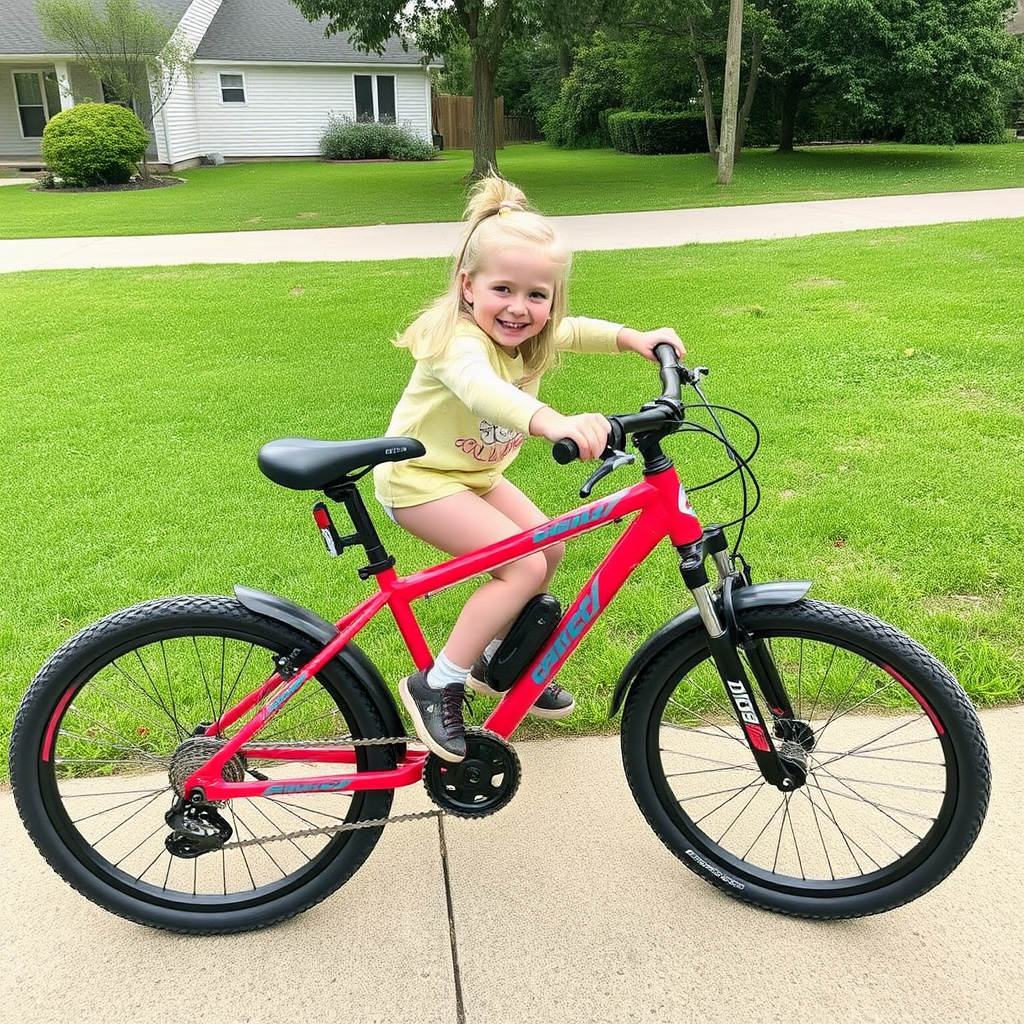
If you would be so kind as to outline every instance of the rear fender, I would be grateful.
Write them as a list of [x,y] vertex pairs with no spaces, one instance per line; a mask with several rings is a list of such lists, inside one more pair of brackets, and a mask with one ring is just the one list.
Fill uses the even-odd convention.
[[[664,650],[688,634],[702,631],[702,624],[698,610],[695,605],[672,619],[649,637],[637,650],[622,671],[613,694],[609,714],[610,718],[618,713],[631,685]],[[750,585],[733,590],[733,605],[736,612],[759,606],[792,604],[802,599],[811,587],[811,581],[785,581]]]
[[[337,627],[314,612],[283,597],[236,584],[233,589],[234,595],[241,604],[251,611],[283,623],[303,634],[321,648],[338,636]],[[381,717],[387,736],[404,736],[406,731],[398,711],[394,698],[377,668],[353,642],[349,642],[335,657],[361,685]]]

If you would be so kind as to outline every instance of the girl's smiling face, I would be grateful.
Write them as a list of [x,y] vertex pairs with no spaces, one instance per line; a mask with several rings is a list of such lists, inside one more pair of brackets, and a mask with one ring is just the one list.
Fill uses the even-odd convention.
[[525,248],[507,247],[499,250],[489,257],[475,274],[462,273],[462,296],[471,309],[474,321],[493,340],[504,348],[512,350],[541,332],[549,319],[559,268],[545,256]]

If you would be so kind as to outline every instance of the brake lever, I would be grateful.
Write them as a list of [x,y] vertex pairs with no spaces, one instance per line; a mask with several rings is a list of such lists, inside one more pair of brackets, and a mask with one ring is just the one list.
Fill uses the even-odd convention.
[[629,453],[613,450],[611,455],[603,461],[601,466],[594,472],[579,491],[579,496],[584,499],[590,496],[593,488],[599,481],[616,469],[635,463],[635,456]]

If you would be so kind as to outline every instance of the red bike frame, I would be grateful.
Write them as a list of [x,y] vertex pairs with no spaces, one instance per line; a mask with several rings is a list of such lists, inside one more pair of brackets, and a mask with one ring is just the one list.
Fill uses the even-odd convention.
[[304,683],[328,663],[387,605],[418,669],[426,670],[434,661],[411,606],[412,602],[506,563],[582,535],[639,512],[609,550],[528,669],[502,697],[483,725],[507,740],[527,714],[540,692],[553,678],[631,574],[666,536],[675,547],[700,541],[703,532],[672,465],[641,482],[583,506],[518,535],[401,578],[390,567],[376,575],[380,589],[337,622],[338,636],[287,679],[276,673],[206,729],[207,736],[219,736],[257,707],[255,715],[200,769],[186,781],[185,793],[201,788],[207,801],[301,792],[355,791],[406,786],[420,781],[427,750],[410,748],[399,765],[393,770],[296,777],[285,780],[225,781],[221,767],[241,748],[251,758],[331,764],[355,764],[357,748],[339,743],[336,747],[260,744],[253,738],[302,687]]

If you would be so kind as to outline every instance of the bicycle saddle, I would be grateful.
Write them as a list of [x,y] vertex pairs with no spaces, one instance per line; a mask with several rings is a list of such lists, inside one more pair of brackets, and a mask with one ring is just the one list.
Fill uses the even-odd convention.
[[271,481],[288,488],[298,490],[320,490],[362,475],[348,476],[358,470],[365,471],[380,463],[406,460],[423,456],[426,450],[420,441],[410,437],[397,436],[347,441],[329,441],[298,437],[274,440],[262,446],[258,455],[258,467]]

